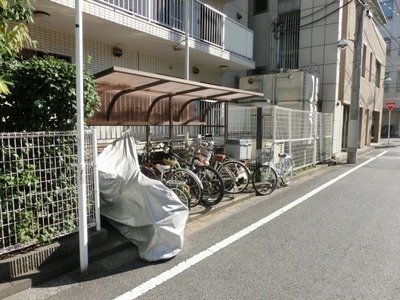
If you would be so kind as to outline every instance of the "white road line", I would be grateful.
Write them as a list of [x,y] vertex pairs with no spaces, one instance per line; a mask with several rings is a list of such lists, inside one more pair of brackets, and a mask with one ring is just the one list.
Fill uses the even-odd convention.
[[204,251],[199,253],[185,261],[136,287],[135,288],[116,298],[116,300],[130,300],[135,299],[161,284],[181,273],[192,266],[198,263],[217,252],[262,226],[286,212],[333,184],[353,172],[371,162],[377,158],[385,154],[388,151],[385,151],[363,163],[353,168],[339,176],[324,184],[285,206],[264,218],[223,240],[210,247]]

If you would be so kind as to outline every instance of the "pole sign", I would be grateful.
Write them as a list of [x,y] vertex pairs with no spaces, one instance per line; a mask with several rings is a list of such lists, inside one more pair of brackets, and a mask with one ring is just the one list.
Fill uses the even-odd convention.
[[388,102],[387,101],[386,106],[389,111],[392,111],[393,107],[394,109],[395,103],[396,102]]

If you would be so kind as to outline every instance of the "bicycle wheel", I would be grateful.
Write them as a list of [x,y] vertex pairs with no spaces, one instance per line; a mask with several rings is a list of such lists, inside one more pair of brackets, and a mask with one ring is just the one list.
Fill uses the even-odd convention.
[[190,209],[191,198],[189,189],[190,189],[188,185],[179,181],[178,181],[171,180],[166,182],[166,186],[172,190],[181,201],[184,205]]
[[218,172],[213,168],[209,166],[198,166],[192,171],[201,179],[203,186],[201,202],[207,205],[214,205],[220,202],[224,195],[224,183],[222,178]]
[[227,161],[222,164],[217,170],[223,179],[224,183],[225,192],[228,193],[235,194],[239,193],[243,191],[248,187],[249,181],[249,172],[246,166],[242,163],[238,161]]
[[147,167],[142,165],[141,167],[140,165],[140,170],[142,174],[151,179],[154,179],[159,180],[159,179],[155,172],[151,169]]
[[280,172],[282,184],[286,186],[290,183],[293,175],[293,160],[289,158],[282,158],[281,164],[280,167]]
[[268,165],[261,165],[254,171],[252,179],[252,184],[255,190],[257,195],[268,195],[272,193],[275,189],[277,184],[277,175],[274,169],[273,169]]
[[189,193],[191,198],[190,203],[190,207],[193,207],[197,205],[201,201],[202,193],[202,184],[200,179],[191,171],[186,169],[178,168],[179,169],[174,169],[168,176],[167,181],[174,181],[181,182],[185,184],[189,187]]

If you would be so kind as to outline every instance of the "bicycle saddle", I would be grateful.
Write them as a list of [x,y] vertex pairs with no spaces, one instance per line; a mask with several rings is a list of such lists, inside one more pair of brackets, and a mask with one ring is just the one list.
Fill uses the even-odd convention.
[[170,166],[168,165],[156,164],[155,167],[160,173],[163,173],[170,169]]
[[219,161],[223,161],[225,159],[226,155],[224,154],[216,154],[212,155],[212,160]]
[[173,166],[175,166],[177,163],[177,161],[173,159],[163,159],[163,161],[164,165]]

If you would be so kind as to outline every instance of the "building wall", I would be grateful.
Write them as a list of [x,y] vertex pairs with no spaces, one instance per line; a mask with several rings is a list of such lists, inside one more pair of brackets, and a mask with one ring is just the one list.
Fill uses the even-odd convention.
[[[385,65],[385,59],[386,45],[380,33],[373,20],[369,16],[364,16],[363,20],[364,28],[362,51],[362,55],[360,87],[360,98],[359,103],[360,107],[359,116],[359,142],[358,146],[362,148],[370,144],[372,139],[375,142],[379,140],[379,131],[372,132],[372,128],[376,128],[380,127],[383,96],[383,85]],[[348,40],[348,46],[341,50],[340,56],[341,66],[339,83],[339,103],[344,106],[345,111],[349,109],[352,99],[352,89],[353,73],[356,67],[354,64],[355,59],[356,27],[357,22],[358,22],[355,3],[351,3],[343,9],[343,17],[342,38]],[[345,149],[347,144],[346,117],[349,117],[345,112],[344,123],[344,131],[342,144]],[[381,66],[379,70],[377,64]]]
[[235,0],[235,1],[228,2],[228,3],[224,5],[223,12],[225,15],[243,25],[247,27],[248,27],[248,15],[249,17],[248,10],[248,1],[239,0]]
[[[93,74],[100,72],[114,66],[123,67],[148,72],[170,76],[179,78],[183,78],[185,73],[184,58],[182,55],[182,61],[177,61],[158,56],[150,55],[149,53],[141,52],[133,48],[120,47],[124,54],[119,57],[113,56],[112,51],[114,45],[105,43],[99,40],[89,40],[84,37],[83,46],[84,68]],[[35,26],[29,26],[29,31],[31,38],[37,42],[36,48],[31,50],[40,51],[55,54],[59,54],[71,57],[73,64],[76,60],[75,55],[75,36],[68,34]],[[121,136],[121,134],[131,128],[128,126],[92,126],[97,132],[98,139],[100,144],[109,143]],[[190,80],[220,85],[222,80],[222,76],[219,72],[215,72],[202,68],[201,72],[197,74],[190,72]],[[145,133],[144,127],[139,127],[135,128],[135,134],[144,141]],[[160,128],[159,130],[167,131],[167,129]]]
[[265,69],[266,70],[272,70],[276,69],[276,60],[273,56],[276,48],[276,42],[273,36],[273,20],[277,15],[277,1],[269,1],[269,11],[264,13],[254,14],[252,5],[252,1],[249,1],[249,28],[254,31],[254,59],[256,63],[256,67]]
[[[333,153],[341,152],[341,138],[342,108],[337,106],[339,69],[339,55],[337,47],[337,41],[339,40],[341,29],[340,21],[341,17],[340,3],[335,1],[323,0],[315,1],[301,0],[300,5],[301,9],[300,14],[301,21],[300,26],[299,63],[299,68],[307,71],[317,76],[320,82],[319,91],[322,112],[333,113],[334,117],[334,130]],[[262,67],[267,70],[276,70],[277,62],[277,41],[275,37],[273,21],[277,20],[278,12],[278,1],[269,1],[270,9],[267,13],[256,15],[251,15],[249,21],[249,28],[253,29],[255,33],[255,47],[254,59],[256,62],[256,67]],[[290,7],[289,3],[284,3],[286,8]],[[293,1],[297,6],[299,1]]]
[[[228,17],[244,26],[248,28],[249,13],[248,9],[249,7],[248,0],[233,0],[235,1],[230,1],[224,5],[223,9],[223,13]],[[239,72],[225,72],[222,76],[221,86],[227,86],[235,88],[239,88],[239,82],[238,78],[242,76],[246,76],[248,71],[243,71]]]
[[[391,82],[387,84],[387,90],[384,94],[384,102],[395,102],[395,106],[391,113],[390,125],[393,127],[394,131],[391,136],[400,136],[400,14],[399,10],[400,6],[400,0],[394,0],[393,7],[384,7],[391,13],[391,17],[387,17],[387,24],[381,30],[382,35],[390,41],[387,53],[386,72],[386,76],[391,77]],[[385,103],[383,106],[382,126],[388,126],[389,122],[389,113]]]
[[[322,112],[333,114],[333,147],[332,151],[334,155],[340,152],[347,136],[346,129],[347,110],[351,99],[352,80],[354,55],[354,41],[347,50],[339,50],[337,43],[342,38],[355,41],[356,7],[357,1],[343,0],[339,1],[321,0],[287,0],[283,1],[271,0],[269,12],[257,15],[252,14],[250,5],[249,27],[255,31],[255,49],[254,58],[257,67],[267,71],[276,69],[276,42],[272,21],[276,19],[279,13],[286,13],[292,7],[298,7],[300,2],[300,19],[299,68],[316,75],[319,79],[320,84],[319,88],[320,108]],[[375,86],[375,61],[379,61],[383,65],[380,74],[382,79],[385,62],[384,55],[385,47],[382,38],[371,20],[366,18],[364,27],[365,31],[364,42],[367,48],[368,57],[366,65],[366,77],[361,79],[362,91],[360,103],[360,117],[362,121],[360,127],[360,147],[369,144],[370,130],[373,123],[380,123],[382,99],[382,89]]]
[[[122,48],[123,56],[117,57],[112,55],[112,49],[114,45],[107,44],[99,41],[84,39],[83,52],[85,68],[94,74],[114,66],[124,67],[142,71],[151,72],[164,75],[183,78],[184,76],[184,61],[177,61],[169,60],[163,57],[158,57],[129,48]],[[60,54],[72,57],[72,61],[75,62],[75,37],[61,32],[53,31],[35,26],[29,26],[30,37],[37,42],[36,50],[51,53]],[[199,74],[190,74],[191,80],[200,81],[215,84],[220,84],[221,80],[221,74],[204,69]],[[90,56],[90,64],[88,61]]]

